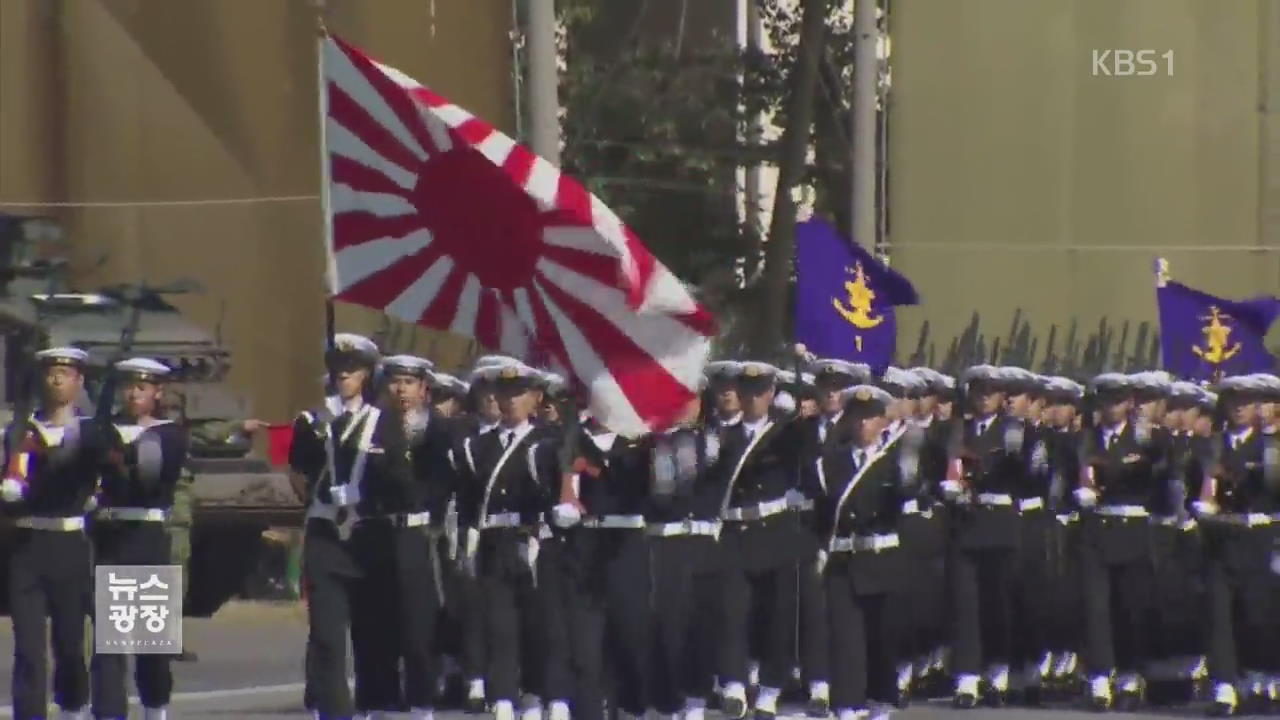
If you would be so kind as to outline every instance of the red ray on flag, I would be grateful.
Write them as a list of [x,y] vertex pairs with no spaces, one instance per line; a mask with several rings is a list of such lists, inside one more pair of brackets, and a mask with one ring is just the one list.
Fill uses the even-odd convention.
[[632,436],[676,422],[697,390],[715,322],[668,269],[658,262],[612,210],[569,176],[502,133],[398,71],[374,61],[360,50],[330,35],[323,42],[325,134],[330,222],[329,271],[332,298],[375,309],[407,322],[473,337],[486,347],[527,359],[540,356],[588,392],[592,413],[615,432]]

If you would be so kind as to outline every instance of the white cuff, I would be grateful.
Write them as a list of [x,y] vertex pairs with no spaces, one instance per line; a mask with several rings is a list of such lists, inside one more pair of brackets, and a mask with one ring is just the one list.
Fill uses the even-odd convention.
[[346,484],[332,486],[330,490],[331,497],[335,505],[342,507],[349,507],[358,504],[360,500],[360,494],[358,486]]
[[582,517],[581,513],[576,506],[570,503],[561,503],[553,507],[552,512],[552,521],[555,526],[562,528],[569,528],[579,523]]
[[1214,515],[1219,511],[1215,503],[1203,501],[1195,501],[1191,504],[1193,509],[1197,515],[1208,516]]
[[945,497],[949,499],[953,499],[959,496],[963,493],[963,486],[958,481],[952,480],[945,480],[941,483],[940,487]]
[[10,478],[6,478],[0,485],[0,499],[6,502],[16,502],[22,499],[25,492],[25,485],[17,480]]
[[1098,495],[1093,489],[1086,487],[1081,487],[1072,492],[1078,504],[1084,508],[1090,508],[1096,505],[1098,500]]

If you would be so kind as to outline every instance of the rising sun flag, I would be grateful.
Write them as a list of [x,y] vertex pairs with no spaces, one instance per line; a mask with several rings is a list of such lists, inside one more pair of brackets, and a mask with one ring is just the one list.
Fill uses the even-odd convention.
[[568,377],[588,396],[592,413],[616,432],[632,436],[671,425],[681,416],[697,390],[715,321],[609,208],[577,182],[496,129],[397,70],[378,63],[353,46],[329,35],[322,40],[321,68],[328,228],[328,284],[332,299],[364,306],[410,323],[472,337],[485,347],[542,363]]

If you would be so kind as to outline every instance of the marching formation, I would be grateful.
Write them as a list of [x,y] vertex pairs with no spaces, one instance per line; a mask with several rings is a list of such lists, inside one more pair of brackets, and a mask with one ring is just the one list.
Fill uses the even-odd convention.
[[[459,679],[467,708],[503,720],[544,716],[552,720],[656,714],[700,720],[711,702],[730,718],[773,719],[784,692],[806,693],[810,715],[845,720],[883,714],[916,698],[950,696],[956,708],[1079,699],[1097,711],[1190,702],[1201,688],[1214,715],[1277,710],[1280,699],[1280,563],[1280,450],[1275,429],[1280,380],[1270,375],[1229,376],[1210,390],[1157,372],[1100,375],[1083,384],[1014,367],[975,366],[956,379],[926,368],[889,368],[877,378],[866,365],[807,357],[790,370],[755,361],[709,363],[705,391],[675,428],[636,438],[619,437],[570,403],[561,378],[499,355],[480,359],[466,382],[435,372],[426,358],[380,355],[373,341],[340,333],[327,360],[338,395],[297,419],[290,462],[310,483],[304,570],[311,625],[306,662],[308,706],[322,719],[409,709],[415,718],[430,718],[446,678]],[[346,681],[347,637],[355,667],[354,698]]]

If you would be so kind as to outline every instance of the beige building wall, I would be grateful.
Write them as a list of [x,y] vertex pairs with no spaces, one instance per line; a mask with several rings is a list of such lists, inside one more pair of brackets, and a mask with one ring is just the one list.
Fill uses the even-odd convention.
[[[204,284],[208,293],[179,303],[192,319],[212,331],[219,323],[234,356],[231,382],[252,395],[257,413],[265,419],[282,420],[318,399],[323,341],[322,249],[320,232],[315,3],[310,0],[0,0],[0,202],[144,202],[279,196],[303,199],[245,204],[0,209],[54,215],[64,220],[73,242],[75,282],[85,289],[120,281],[167,282],[188,276]],[[327,0],[327,27],[509,132],[512,124],[510,0]],[[463,361],[468,342],[410,332],[401,335],[402,346],[433,354],[446,367]],[[384,326],[380,315],[339,306],[338,328],[374,333]]]
[[[1005,335],[1016,306],[1028,312],[1043,341],[1051,322],[1063,326],[1076,314],[1088,329],[1101,317],[1155,321],[1152,258],[1168,257],[1174,278],[1209,291],[1238,297],[1280,291],[1280,239],[1275,231],[1276,192],[1261,190],[1277,183],[1262,119],[1269,114],[1268,79],[1274,84],[1278,25],[1275,0],[1073,0],[1069,2],[1014,0],[895,0],[890,10],[893,76],[889,149],[892,262],[922,290],[924,307],[903,312],[902,346],[912,345],[922,320],[929,319],[939,355],[978,309],[986,334]],[[1103,77],[1092,74],[1094,49],[1150,49],[1173,52],[1173,72],[1147,77]],[[1217,252],[1194,251],[1207,246],[1224,246]]]

